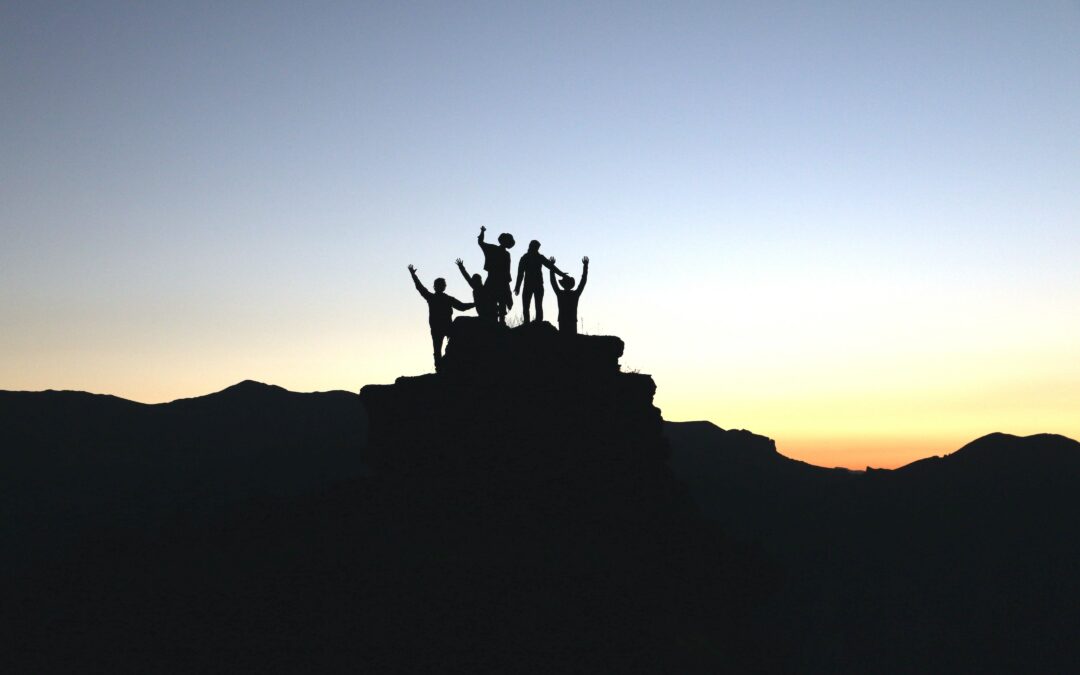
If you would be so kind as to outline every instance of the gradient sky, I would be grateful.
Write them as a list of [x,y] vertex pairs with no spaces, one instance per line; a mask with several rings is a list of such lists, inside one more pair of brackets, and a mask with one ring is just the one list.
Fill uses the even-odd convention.
[[477,227],[513,232],[522,245],[533,237],[572,271],[586,253],[594,263],[580,313],[588,332],[618,334],[628,342],[623,366],[654,374],[666,419],[702,419],[771,436],[784,454],[824,465],[889,466],[952,450],[986,432],[1080,434],[1080,4],[1073,2],[755,2],[382,3],[10,2],[0,7],[0,389],[80,389],[152,402],[208,393],[249,377],[296,390],[349,389],[430,370],[426,310],[404,267],[414,262],[425,281],[445,275],[453,295],[469,296],[451,261],[459,255],[478,270]]

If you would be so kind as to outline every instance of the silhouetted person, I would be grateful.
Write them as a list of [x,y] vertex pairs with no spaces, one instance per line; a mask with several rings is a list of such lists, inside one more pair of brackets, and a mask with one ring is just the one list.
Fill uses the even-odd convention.
[[416,269],[411,263],[408,267],[416,289],[427,302],[429,309],[429,323],[432,337],[434,361],[437,371],[441,363],[443,342],[448,335],[452,322],[453,310],[465,311],[474,307],[473,303],[464,303],[445,293],[446,283],[443,278],[436,278],[433,285],[436,292],[432,293],[425,288],[416,275]]
[[515,245],[515,241],[512,235],[508,233],[499,234],[499,245],[485,243],[484,239],[486,227],[482,227],[477,240],[485,256],[485,264],[484,268],[487,272],[485,287],[495,304],[497,321],[501,323],[505,323],[505,316],[507,312],[513,305],[513,299],[510,288],[512,279],[509,249]]
[[[561,281],[562,288],[560,289],[555,277],[554,268],[550,272],[550,282],[557,297],[559,308],[559,316],[558,320],[560,333],[577,334],[577,310],[579,298],[585,287],[588,278],[589,260],[587,256],[582,259],[583,267],[581,284],[575,289],[575,280],[569,276],[564,276]],[[556,259],[551,258],[552,267]]]
[[567,274],[555,267],[553,262],[542,255],[539,251],[541,245],[539,241],[533,239],[529,245],[528,251],[520,257],[514,293],[519,296],[524,281],[525,294],[523,304],[523,318],[525,323],[530,322],[530,302],[535,299],[536,315],[536,321],[543,321],[543,298],[544,292],[543,267],[547,267],[551,271],[565,278]]
[[484,285],[480,274],[474,274],[470,275],[467,271],[461,258],[459,258],[455,261],[459,270],[472,289],[474,303],[478,316],[485,321],[495,322],[496,318],[496,310],[495,305]]

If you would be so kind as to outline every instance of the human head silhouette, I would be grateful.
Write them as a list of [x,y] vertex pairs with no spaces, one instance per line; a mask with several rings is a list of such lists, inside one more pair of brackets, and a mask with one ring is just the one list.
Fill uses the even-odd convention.
[[446,282],[444,278],[436,278],[433,283],[433,286],[436,293],[441,293],[445,291],[446,287]]
[[515,244],[514,238],[511,234],[507,233],[503,233],[499,236],[498,240],[500,244],[503,248],[508,249],[512,248]]
[[529,245],[528,250],[530,253],[534,253],[538,251],[541,245],[541,243],[537,240],[532,240]]
[[482,285],[482,278],[480,274],[476,273],[474,273],[471,278],[474,285]]
[[559,282],[562,287],[566,290],[570,290],[574,288],[576,282],[574,278],[568,275],[561,278]]

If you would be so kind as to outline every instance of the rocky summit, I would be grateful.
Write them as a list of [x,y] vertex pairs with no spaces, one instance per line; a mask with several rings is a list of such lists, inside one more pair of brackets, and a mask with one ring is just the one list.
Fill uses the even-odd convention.
[[[510,650],[483,648],[490,658],[504,657],[520,672],[522,654],[529,653],[530,668],[545,672],[660,671],[674,663],[715,670],[758,661],[761,652],[748,634],[748,608],[761,597],[768,576],[757,557],[735,550],[699,513],[686,489],[671,472],[660,410],[653,405],[655,385],[650,376],[619,371],[623,342],[616,337],[565,335],[543,321],[512,328],[458,318],[454,325],[440,372],[362,388],[361,399],[369,415],[368,457],[382,508],[402,548],[418,552],[417,575],[409,585],[450,590],[468,600],[457,604],[453,613],[462,626],[486,616],[517,646]],[[707,634],[710,649],[690,656],[681,642],[689,635]],[[446,560],[431,561],[431,551]]]
[[673,478],[666,462],[668,453],[660,410],[652,404],[656,386],[649,375],[620,372],[619,363],[624,343],[617,337],[561,334],[547,322],[534,322],[513,329],[460,317],[454,324],[446,354],[437,374],[398,378],[394,384],[364,386],[360,397],[370,416],[368,463],[390,480],[405,480],[414,489],[425,483],[424,495],[439,490],[453,504],[483,502],[568,513],[579,519],[584,512],[622,518],[659,518],[687,512],[691,503]]

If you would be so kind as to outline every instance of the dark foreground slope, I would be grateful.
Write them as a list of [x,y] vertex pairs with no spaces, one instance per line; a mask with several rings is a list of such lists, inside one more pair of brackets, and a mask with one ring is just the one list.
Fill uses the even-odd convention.
[[785,590],[769,603],[770,635],[788,672],[1074,672],[1080,668],[1080,464],[1080,444],[1064,437],[1044,434],[1025,438],[996,433],[977,440],[949,456],[924,459],[896,470],[870,470],[865,475],[814,467],[779,456],[769,439],[740,431],[725,431],[707,423],[667,424],[675,473],[687,483],[707,513],[740,534],[761,542],[785,572]]
[[[6,639],[6,672],[382,672],[421,671],[648,672],[1075,672],[1080,670],[1080,444],[1060,436],[987,436],[946,457],[923,460],[898,470],[855,473],[814,467],[781,456],[770,439],[705,423],[661,423],[649,377],[617,372],[621,343],[612,337],[563,341],[544,325],[502,333],[477,332],[465,324],[452,344],[445,372],[366,389],[373,445],[361,455],[367,422],[360,398],[350,393],[298,394],[250,382],[201,398],[155,406],[72,392],[0,393],[0,504],[3,527],[0,621]],[[770,562],[717,534],[719,529],[761,546]]]
[[32,561],[39,548],[68,547],[87,537],[109,530],[156,529],[169,520],[219,516],[254,498],[319,491],[331,482],[358,476],[363,470],[357,450],[366,436],[366,416],[355,394],[341,391],[309,394],[292,393],[279,387],[246,381],[213,394],[151,406],[108,396],[66,391],[0,392],[0,497],[7,535],[0,544],[0,553],[9,564]]
[[[464,320],[457,321],[440,374],[400,379],[393,385],[365,387],[360,393],[371,420],[368,454],[372,468],[404,523],[408,545],[423,553],[410,586],[444,586],[455,598],[445,613],[447,635],[502,668],[558,672],[711,672],[733,668],[764,668],[767,654],[752,623],[752,608],[763,600],[771,575],[764,561],[732,545],[704,518],[669,468],[661,415],[652,402],[655,386],[649,376],[619,372],[622,343],[617,337],[561,336],[547,323],[531,324],[511,331]],[[430,551],[438,551],[448,559],[431,560]]]
[[311,544],[293,536],[298,527],[315,530],[324,518],[308,518],[298,505],[306,505],[325,513],[335,495],[327,490],[335,481],[358,480],[364,471],[356,451],[366,435],[366,419],[356,394],[345,392],[301,394],[248,381],[214,394],[155,406],[77,392],[0,392],[0,517],[3,523],[0,621],[5,637],[4,672],[151,672],[240,671],[261,663],[258,622],[274,602],[300,555],[311,555]]
[[795,514],[820,501],[836,490],[859,477],[856,473],[843,469],[827,469],[785,457],[777,451],[773,440],[744,430],[724,430],[709,422],[666,422],[665,432],[672,449],[670,464],[677,477],[686,484],[704,513],[734,535],[748,539],[770,541],[784,530]]
[[1080,443],[1059,436],[1041,435],[1024,438],[993,433],[948,456],[923,460],[894,471],[869,471],[864,478],[792,519],[783,554],[819,580],[818,608],[811,617],[819,659],[828,658],[829,650],[840,650],[855,669],[887,662],[900,672],[910,672],[932,662],[950,672],[1077,672],[1080,662]]
[[[259,473],[279,455],[297,459],[295,439],[311,433],[311,458],[319,457],[320,426],[359,429],[361,414],[355,395],[340,410],[326,398],[298,397],[281,409],[259,396],[282,393],[246,385],[197,409],[169,412],[144,423],[139,416],[162,414],[124,401],[82,399],[53,418],[81,426],[83,434],[43,433],[43,424],[23,425],[14,462],[23,477],[40,471],[39,489],[81,495],[48,517],[27,520],[36,491],[24,490],[6,504],[24,515],[19,539],[54,541],[49,530],[77,512],[96,514],[73,538],[49,548],[18,546],[18,571],[4,579],[3,625],[13,645],[9,660],[17,671],[196,672],[709,672],[764,669],[770,661],[752,617],[773,582],[768,564],[729,542],[700,513],[666,465],[666,447],[649,377],[618,372],[622,343],[614,338],[563,339],[547,324],[494,332],[464,322],[452,339],[443,373],[364,389],[361,399],[370,413],[369,472],[312,489],[240,490],[245,484],[225,481],[215,499],[196,499],[170,513],[158,509],[133,521],[126,514],[149,502],[172,470],[205,478],[217,472],[186,471],[182,459],[187,451],[229,474]],[[252,444],[248,415],[271,433]],[[310,403],[331,416],[294,417]],[[114,483],[102,475],[126,469],[133,478]],[[12,419],[31,416],[31,410],[7,408]],[[87,498],[76,483],[79,472],[88,477]],[[48,475],[65,475],[62,490]]]

